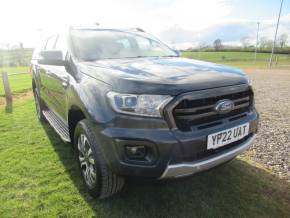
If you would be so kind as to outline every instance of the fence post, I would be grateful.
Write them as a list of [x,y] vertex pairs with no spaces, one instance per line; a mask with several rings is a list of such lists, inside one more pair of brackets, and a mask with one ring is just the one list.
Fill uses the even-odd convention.
[[6,100],[6,111],[11,112],[12,110],[12,93],[10,87],[9,81],[8,78],[8,74],[6,72],[2,72],[2,78],[4,89]]

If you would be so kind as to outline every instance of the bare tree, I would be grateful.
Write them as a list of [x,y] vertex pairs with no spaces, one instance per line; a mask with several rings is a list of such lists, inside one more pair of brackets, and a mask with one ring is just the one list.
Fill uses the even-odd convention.
[[221,50],[221,49],[223,45],[222,44],[222,40],[220,39],[216,39],[213,43],[214,47],[216,51]]
[[273,44],[273,40],[270,40],[270,39],[266,41],[266,48],[271,48]]
[[199,50],[201,50],[207,47],[208,46],[206,42],[204,41],[200,41],[202,42],[199,42],[198,46]]
[[240,40],[242,45],[244,49],[248,49],[246,48],[249,47],[250,43],[250,38],[248,37],[242,37],[244,38],[240,38],[242,39]]
[[285,33],[281,35],[280,36],[278,40],[278,42],[281,48],[282,48],[286,45],[288,37],[289,36]]
[[19,44],[19,48],[22,49],[24,48],[23,43],[21,41]]
[[266,37],[261,37],[259,41],[260,48],[262,48],[262,49],[266,47],[267,46],[268,38]]

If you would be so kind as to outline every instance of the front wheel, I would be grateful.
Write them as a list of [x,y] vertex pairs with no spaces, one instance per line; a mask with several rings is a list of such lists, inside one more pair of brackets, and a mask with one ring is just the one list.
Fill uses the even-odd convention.
[[74,139],[74,145],[82,176],[85,182],[87,188],[89,192],[93,197],[98,198],[105,198],[110,196],[116,193],[121,190],[124,184],[124,178],[121,177],[113,173],[105,161],[100,146],[97,142],[97,138],[94,132],[89,120],[85,119],[78,123],[75,130]]

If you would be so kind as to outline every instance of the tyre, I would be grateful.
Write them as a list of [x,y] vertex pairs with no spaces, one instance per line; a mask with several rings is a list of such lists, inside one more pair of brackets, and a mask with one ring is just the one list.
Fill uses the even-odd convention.
[[45,122],[46,120],[45,116],[44,116],[42,111],[43,111],[45,107],[44,108],[44,104],[39,94],[39,92],[36,87],[34,90],[34,95],[35,101],[36,111],[38,119],[42,122]]
[[113,173],[107,164],[104,159],[102,150],[100,146],[97,142],[97,138],[94,132],[89,120],[85,119],[77,124],[74,135],[74,144],[77,158],[81,172],[83,178],[89,193],[94,197],[102,199],[110,196],[116,193],[121,190],[124,184],[124,178],[121,177]]

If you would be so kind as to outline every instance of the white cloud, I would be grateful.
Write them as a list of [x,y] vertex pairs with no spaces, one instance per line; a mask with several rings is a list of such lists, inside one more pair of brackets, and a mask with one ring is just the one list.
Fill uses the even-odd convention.
[[[74,23],[80,23],[99,22],[101,26],[124,27],[140,27],[153,34],[161,37],[169,42],[183,43],[183,45],[193,44],[198,45],[199,42],[206,41],[210,43],[217,36],[222,37],[225,41],[238,42],[241,37],[248,36],[254,39],[256,32],[256,22],[245,19],[228,19],[229,14],[233,11],[232,4],[233,0],[129,0],[24,0],[6,0],[1,2],[0,17],[0,42],[8,42],[13,43],[24,42],[24,46],[34,46],[39,39],[40,33],[39,29],[52,29],[65,24]],[[276,21],[276,17],[261,21],[261,28],[260,35],[272,38]],[[281,24],[279,28],[279,34],[284,33],[290,34],[290,14],[281,17]]]
[[210,26],[215,21],[228,15],[231,9],[229,0],[204,0],[200,1],[188,0],[145,0],[141,1],[133,0],[123,0],[121,1],[107,0],[29,0],[11,0],[1,2],[0,19],[1,32],[0,37],[0,41],[15,42],[23,41],[26,46],[35,45],[35,41],[39,38],[39,33],[36,29],[43,29],[54,28],[61,25],[71,23],[98,22],[105,26],[126,27],[141,27],[151,33],[156,34],[175,24],[177,24],[184,28],[195,30]]
[[[226,44],[236,45],[240,44],[240,40],[244,37],[248,37],[254,46],[256,40],[257,22],[245,19],[221,19],[216,22],[208,27],[197,31],[193,31],[189,29],[178,26],[173,26],[160,34],[161,38],[169,43],[175,43],[177,47],[182,47],[183,49],[185,45],[191,45],[187,47],[194,47],[198,46],[200,42],[205,42],[210,45],[215,39],[220,38]],[[259,36],[269,38],[267,39],[273,40],[277,21],[277,18],[272,18],[270,19],[261,20],[260,27]],[[290,13],[281,17],[280,23],[278,31],[278,36],[284,33],[288,34],[290,38],[290,35]],[[289,38],[288,45],[290,42]]]

